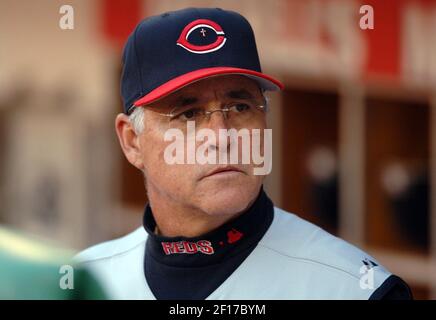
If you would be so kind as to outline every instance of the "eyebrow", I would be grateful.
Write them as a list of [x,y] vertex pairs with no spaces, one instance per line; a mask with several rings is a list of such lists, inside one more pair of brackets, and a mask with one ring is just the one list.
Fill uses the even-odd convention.
[[197,103],[199,99],[195,97],[190,97],[180,96],[176,101],[174,105],[177,107],[183,107],[191,105]]
[[226,93],[228,94],[226,94],[229,98],[238,99],[254,99],[254,97],[250,92],[245,89],[240,89],[242,90],[233,90]]
[[[255,98],[252,93],[245,89],[242,89],[238,90],[232,90],[226,93],[227,98],[238,99],[253,99]],[[199,102],[199,98],[192,96],[180,96],[176,101],[174,105],[176,107],[185,107],[196,103]]]

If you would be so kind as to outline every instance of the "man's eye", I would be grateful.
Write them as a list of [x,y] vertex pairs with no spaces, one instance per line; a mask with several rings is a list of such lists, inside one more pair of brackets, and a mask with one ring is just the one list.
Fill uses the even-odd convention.
[[251,109],[251,106],[245,103],[240,103],[233,105],[232,108],[233,109],[238,112],[242,112],[247,111]]
[[177,119],[182,120],[190,120],[194,119],[197,115],[199,111],[198,109],[190,109],[183,112],[182,112],[176,116]]

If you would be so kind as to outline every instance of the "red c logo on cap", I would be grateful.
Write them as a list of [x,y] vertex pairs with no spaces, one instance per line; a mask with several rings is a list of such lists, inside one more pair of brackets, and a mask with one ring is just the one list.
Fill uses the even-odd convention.
[[[226,39],[224,36],[224,32],[220,25],[210,20],[204,19],[200,19],[192,22],[187,25],[183,30],[177,41],[177,44],[185,49],[190,52],[198,54],[202,54],[209,53],[218,50],[225,45]],[[206,45],[199,46],[189,43],[188,40],[189,35],[195,30],[204,27],[214,30],[218,38],[213,43]],[[202,31],[205,32],[205,30]]]

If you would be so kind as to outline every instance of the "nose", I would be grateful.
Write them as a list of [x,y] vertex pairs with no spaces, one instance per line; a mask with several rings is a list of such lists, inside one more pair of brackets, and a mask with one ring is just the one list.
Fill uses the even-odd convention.
[[224,129],[222,128],[228,129],[227,116],[226,112],[222,111],[221,109],[217,108],[218,109],[210,110],[210,113],[208,117],[208,127],[213,130],[216,129]]
[[215,103],[215,105],[208,110],[212,112],[208,116],[206,120],[205,128],[207,128],[213,131],[215,135],[215,142],[211,141],[209,143],[209,148],[215,149],[221,151],[219,152],[230,151],[228,150],[230,143],[229,138],[225,135],[220,136],[220,129],[225,130],[229,129],[229,126],[227,118],[227,114],[220,109],[219,104]]
[[206,127],[212,130],[217,131],[220,129],[226,129],[228,128],[227,113],[221,110],[222,102],[216,99],[214,99],[209,101],[205,107],[208,114],[205,118],[205,122],[204,127]]

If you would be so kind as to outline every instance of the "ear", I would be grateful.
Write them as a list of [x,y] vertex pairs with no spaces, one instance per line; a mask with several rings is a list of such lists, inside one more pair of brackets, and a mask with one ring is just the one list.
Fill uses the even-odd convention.
[[116,116],[115,123],[115,129],[122,149],[124,154],[129,162],[136,167],[142,171],[144,167],[141,149],[139,141],[139,137],[136,133],[127,115],[121,113]]

